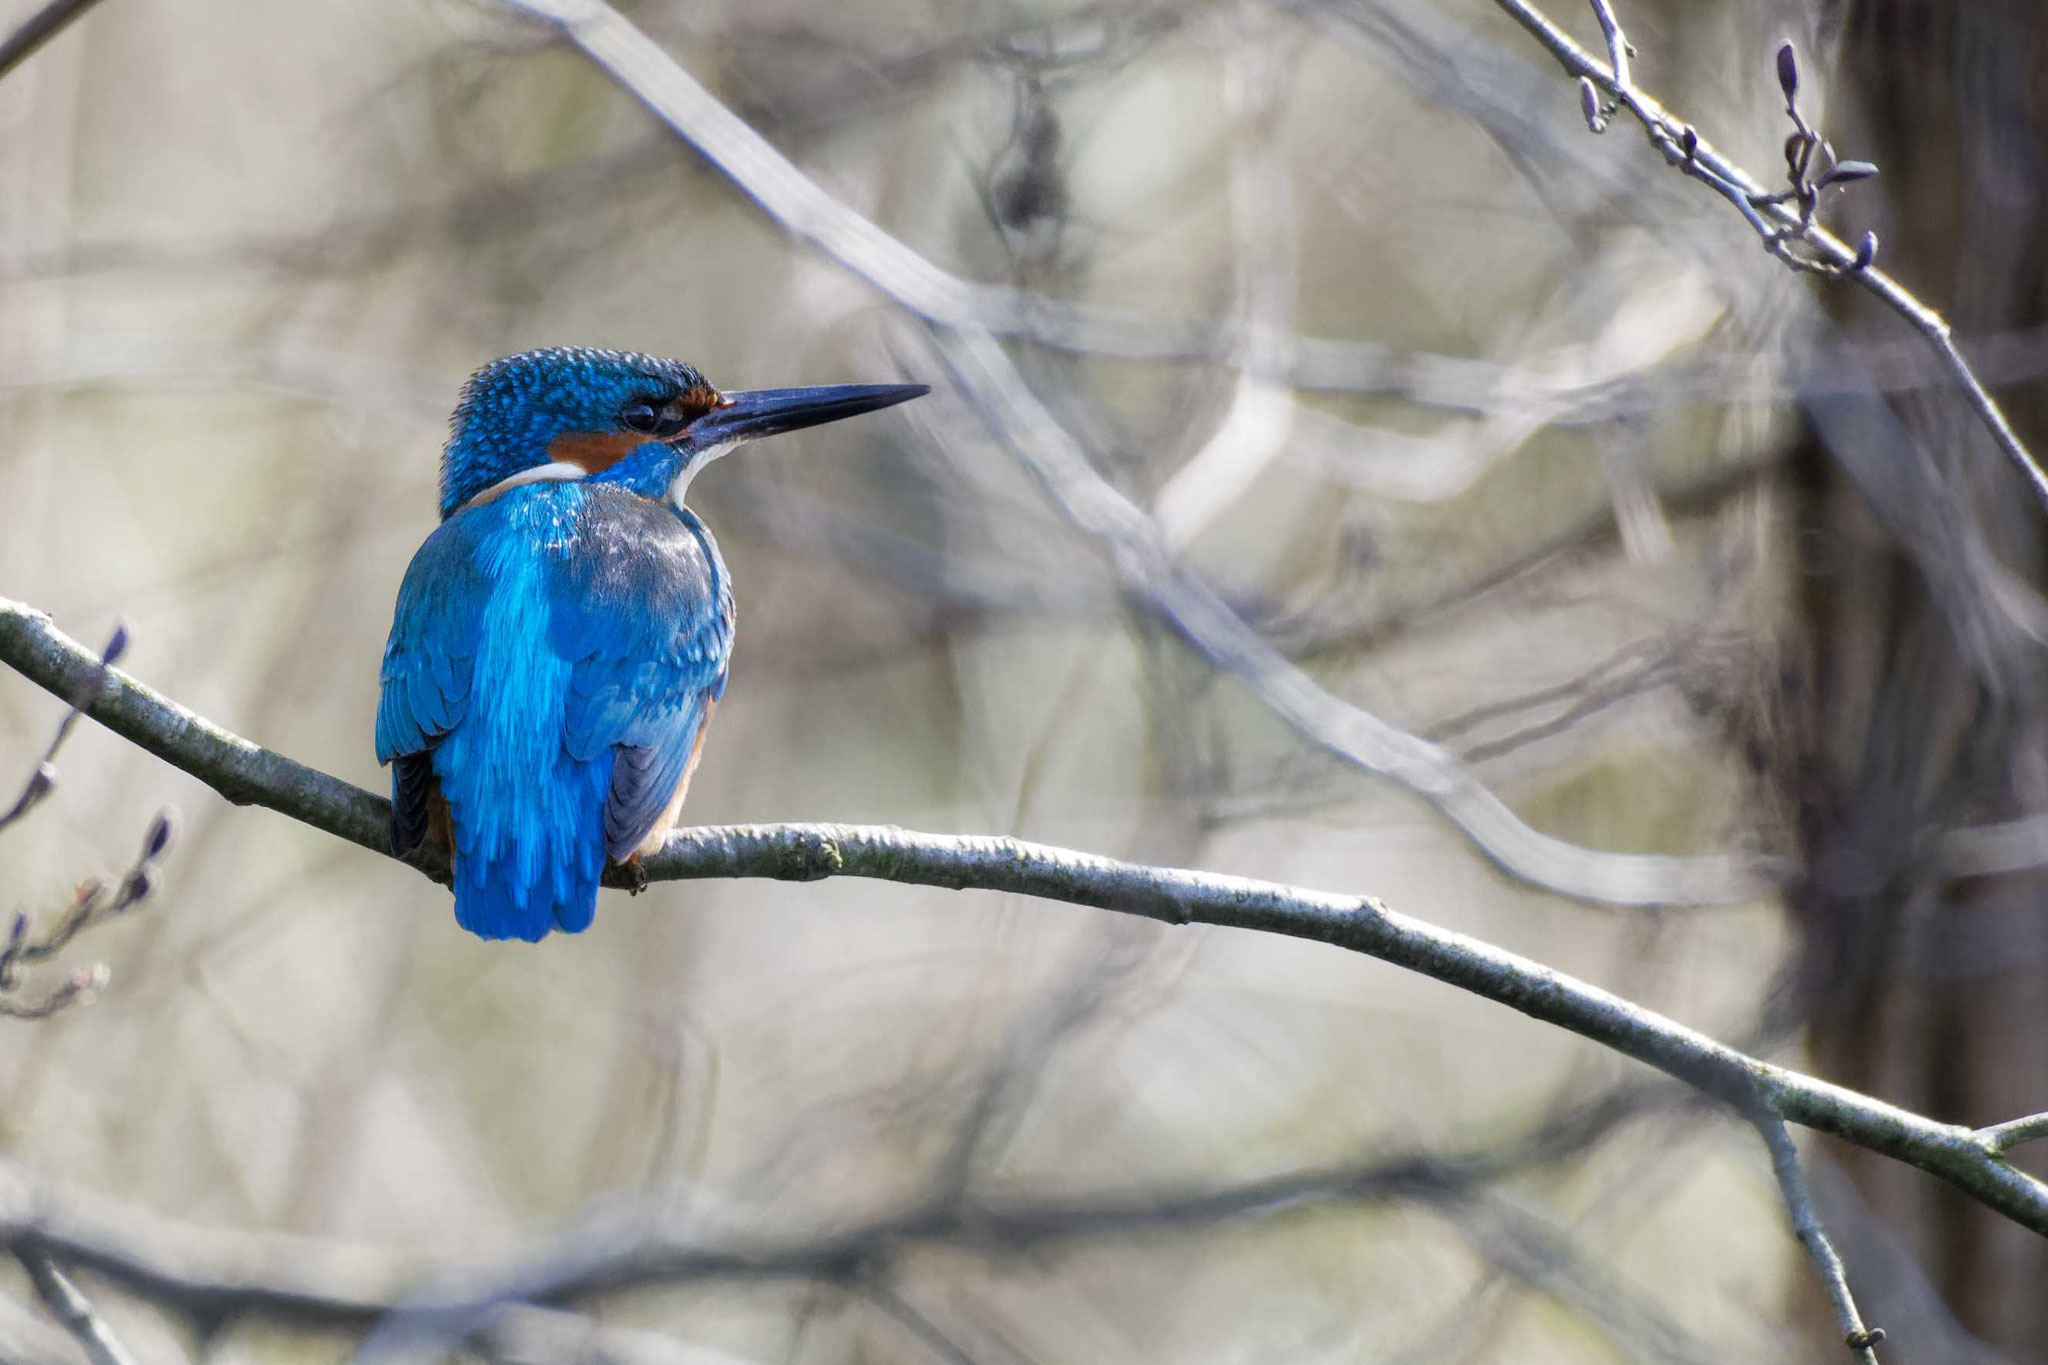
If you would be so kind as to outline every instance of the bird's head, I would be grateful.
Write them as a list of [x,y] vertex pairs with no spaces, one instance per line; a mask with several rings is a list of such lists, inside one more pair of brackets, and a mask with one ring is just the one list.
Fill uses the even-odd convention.
[[440,512],[443,518],[519,484],[547,480],[585,479],[622,485],[649,497],[672,496],[678,501],[690,475],[741,442],[873,411],[927,393],[923,385],[844,385],[721,393],[688,363],[640,354],[578,347],[530,351],[494,360],[469,378],[454,414],[442,464]]

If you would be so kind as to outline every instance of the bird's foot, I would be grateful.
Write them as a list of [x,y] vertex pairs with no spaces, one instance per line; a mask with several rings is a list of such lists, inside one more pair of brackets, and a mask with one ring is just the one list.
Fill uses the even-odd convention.
[[620,865],[628,880],[627,890],[629,895],[637,896],[647,889],[649,880],[640,860],[640,855],[636,852]]

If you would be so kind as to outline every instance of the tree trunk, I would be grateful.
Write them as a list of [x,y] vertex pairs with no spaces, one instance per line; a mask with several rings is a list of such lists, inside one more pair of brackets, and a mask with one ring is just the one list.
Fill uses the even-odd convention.
[[[1807,941],[1801,992],[1816,1062],[1830,1078],[1944,1120],[1979,1126],[2048,1107],[2048,880],[2039,869],[1971,876],[1942,854],[1940,831],[2011,820],[2048,807],[2044,644],[2022,629],[2022,612],[1998,605],[1997,565],[2030,589],[2042,584],[2041,509],[1948,385],[1859,400],[1908,438],[1889,448],[1844,450],[1845,428],[1808,403],[1819,438],[1802,489],[1811,685],[1797,708],[1806,719],[1797,799],[1808,874],[1793,899]],[[1844,9],[1828,131],[1842,154],[1878,162],[1883,193],[1850,192],[1827,211],[1857,231],[1874,226],[1883,244],[1878,262],[1948,316],[1962,342],[2043,323],[2043,141],[2048,125],[2048,9],[2036,0],[1852,0]],[[1852,1276],[1863,1274],[1866,1316],[1891,1329],[1899,1360],[1955,1359],[1959,1349],[1881,1254],[1888,1228],[1963,1329],[2012,1361],[2048,1361],[2048,1245],[1897,1164],[1835,1149],[1863,1205],[1878,1216],[1842,1229]],[[1898,348],[1910,335],[1901,321],[1845,287],[1832,294],[1848,341]],[[2037,449],[2048,436],[2037,384],[1998,391],[2022,437]],[[1888,501],[1855,466],[1876,460],[1926,496]],[[2021,1153],[2022,1164],[2042,1171],[2038,1153]]]

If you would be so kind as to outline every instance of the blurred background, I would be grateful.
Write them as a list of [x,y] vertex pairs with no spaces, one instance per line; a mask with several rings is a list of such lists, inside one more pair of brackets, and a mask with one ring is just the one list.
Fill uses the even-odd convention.
[[[2048,1107],[2041,516],[1903,322],[1769,259],[1741,220],[1624,126],[1592,137],[1555,62],[1486,0],[768,0],[620,5],[671,59],[842,201],[1007,311],[986,321],[1095,484],[1063,498],[914,314],[777,225],[555,28],[491,0],[207,5],[108,0],[0,83],[0,587],[92,644],[126,621],[136,676],[238,734],[379,791],[371,734],[380,654],[400,574],[434,522],[437,454],[460,380],[489,357],[540,344],[610,345],[688,358],[726,387],[917,378],[939,390],[921,404],[753,448],[692,485],[737,580],[740,644],[686,819],[894,821],[1360,893],[1579,975],[1720,1038],[1947,1121],[1982,1125]],[[415,872],[208,789],[89,725],[63,750],[58,793],[0,839],[6,906],[54,916],[80,876],[123,868],[159,806],[185,812],[157,894],[64,955],[112,968],[96,1006],[0,1026],[0,1129],[9,1207],[71,1209],[112,1249],[77,1276],[140,1361],[458,1359],[697,1362],[1539,1362],[1835,1359],[1842,1349],[1753,1132],[1639,1066],[1448,988],[1314,944],[880,883],[678,882],[604,899],[593,931],[531,947],[475,941]],[[1842,151],[1883,168],[1824,212],[1950,319],[2023,431],[2040,440],[2048,12],[2028,0],[1626,0],[1638,80],[1764,180],[1781,174],[1786,121],[1770,55],[1788,37],[1804,54],[1803,106]],[[1818,1198],[1889,1361],[2048,1361],[2044,1244],[1918,1173],[1823,1143],[1808,1147]],[[1617,854],[1667,854],[1657,893],[1617,905],[1502,867],[1435,808],[1321,745],[1227,654],[1170,626],[1086,501],[1109,488],[1149,512],[1158,544],[1329,695],[1440,746],[1591,878]],[[0,797],[32,771],[63,706],[0,675]],[[0,1281],[0,1359],[81,1360],[10,1263]],[[546,1288],[633,1229],[652,1228],[633,1273]],[[191,1274],[157,1283],[120,1268],[137,1246]],[[1597,49],[1587,7],[1557,0],[1552,17]],[[0,0],[0,33],[38,7]]]

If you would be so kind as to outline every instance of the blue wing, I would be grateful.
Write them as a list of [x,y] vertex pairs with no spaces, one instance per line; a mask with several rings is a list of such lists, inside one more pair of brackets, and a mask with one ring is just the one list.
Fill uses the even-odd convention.
[[562,560],[563,586],[549,632],[556,654],[572,663],[563,743],[574,758],[592,760],[609,750],[617,754],[602,818],[607,855],[621,862],[633,853],[669,810],[689,772],[712,704],[724,693],[732,628],[732,604],[726,575],[714,543],[692,513],[595,486],[572,551]]
[[454,840],[457,919],[482,937],[538,939],[554,928],[575,932],[591,923],[603,860],[627,858],[661,821],[679,795],[711,704],[723,692],[732,626],[731,594],[714,543],[694,516],[608,486],[561,483],[524,487],[452,517],[423,545],[404,581],[385,662],[378,720],[379,758],[394,764],[393,846],[408,849],[423,836],[434,796],[445,797]]
[[382,666],[376,737],[378,760],[393,765],[391,840],[394,854],[404,857],[425,835],[432,790],[431,749],[467,716],[482,612],[490,585],[479,565],[469,527],[456,520],[440,526],[419,549],[404,576]]

